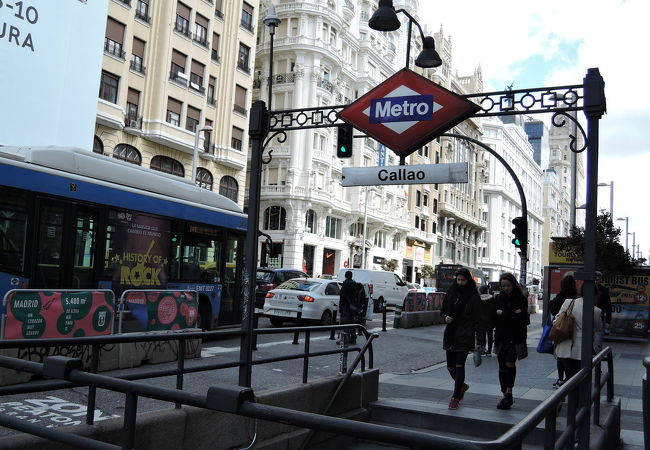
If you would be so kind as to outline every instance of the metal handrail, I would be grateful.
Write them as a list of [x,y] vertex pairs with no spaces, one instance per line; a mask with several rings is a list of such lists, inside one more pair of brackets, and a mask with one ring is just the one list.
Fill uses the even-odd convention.
[[650,443],[650,373],[650,357],[645,357],[643,361],[643,365],[646,369],[646,373],[643,378],[642,383],[642,396],[643,418],[643,424],[644,440],[645,444]]

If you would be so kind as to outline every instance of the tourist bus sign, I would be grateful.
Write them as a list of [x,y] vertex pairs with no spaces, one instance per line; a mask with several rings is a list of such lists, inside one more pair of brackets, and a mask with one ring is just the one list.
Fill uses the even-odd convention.
[[369,167],[344,167],[342,171],[342,187],[358,186],[391,185],[412,184],[457,183],[467,183],[469,178],[468,173],[468,162],[460,163],[408,165]]
[[341,119],[372,137],[392,150],[401,157],[405,157],[480,110],[478,105],[438,85],[408,69],[403,69],[342,110],[339,115]]

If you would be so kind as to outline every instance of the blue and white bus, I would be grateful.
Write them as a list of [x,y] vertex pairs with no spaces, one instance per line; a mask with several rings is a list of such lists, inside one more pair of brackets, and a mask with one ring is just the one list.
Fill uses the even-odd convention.
[[0,146],[0,296],[14,288],[65,289],[108,288],[118,296],[126,289],[190,289],[199,291],[201,326],[206,329],[219,325],[241,322],[241,295],[244,243],[247,219],[240,206],[228,198],[195,185],[190,181],[80,149],[55,147],[37,147],[25,148]]

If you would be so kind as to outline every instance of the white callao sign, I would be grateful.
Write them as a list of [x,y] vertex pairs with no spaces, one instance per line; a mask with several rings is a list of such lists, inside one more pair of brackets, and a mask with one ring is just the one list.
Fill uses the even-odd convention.
[[92,150],[107,17],[108,0],[0,0],[0,97],[2,104],[0,111],[0,145],[31,146],[51,145],[62,146],[71,146]]

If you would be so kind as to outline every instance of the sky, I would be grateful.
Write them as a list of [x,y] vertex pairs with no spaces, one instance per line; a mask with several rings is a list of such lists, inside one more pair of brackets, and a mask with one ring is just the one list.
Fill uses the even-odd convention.
[[[650,14],[650,0],[547,0],[543,1],[517,0],[457,0],[444,2],[420,0],[419,23],[432,31],[442,30],[452,43],[452,68],[460,75],[471,75],[479,64],[482,70],[485,91],[502,90],[514,83],[514,89],[581,84],[588,69],[597,67],[604,78],[607,112],[600,121],[599,183],[614,183],[613,213],[615,219],[628,217],[629,233],[635,232],[636,243],[645,258],[650,256],[650,123],[650,59],[647,54],[650,43],[647,25]],[[598,209],[610,210],[610,186],[598,187]],[[625,246],[625,221],[614,221],[621,229],[621,243]],[[537,116],[548,123],[552,114]],[[632,252],[632,234],[628,244]],[[581,205],[586,200],[578,199]]]

